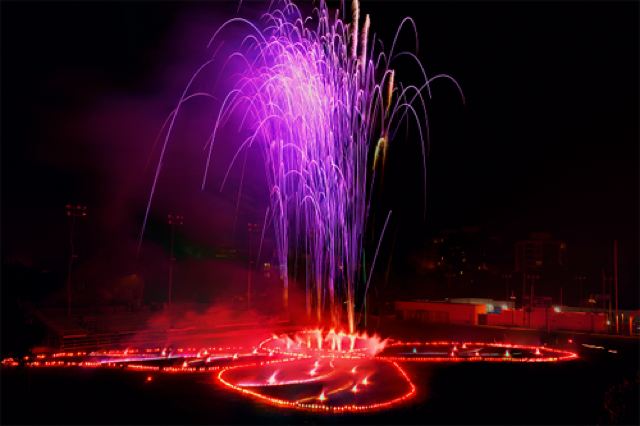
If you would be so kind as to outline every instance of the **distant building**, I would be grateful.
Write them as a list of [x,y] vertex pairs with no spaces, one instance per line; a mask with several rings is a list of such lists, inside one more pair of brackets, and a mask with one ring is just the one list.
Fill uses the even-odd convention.
[[567,266],[567,247],[566,242],[558,240],[554,240],[549,233],[532,233],[529,239],[516,242],[515,247],[515,272],[532,273],[562,269]]
[[[448,301],[430,301],[426,300],[396,301],[394,306],[397,319],[416,323],[429,324],[453,324],[475,326],[521,327],[540,330],[555,331],[559,330],[598,333],[604,333],[613,331],[611,325],[607,320],[606,313],[582,309],[563,307],[534,307],[530,309],[514,308],[510,302],[479,298],[461,298]],[[622,322],[624,329],[621,333],[630,335],[637,334],[640,326],[640,311],[625,311]]]
[[[530,307],[549,307],[553,303],[565,303],[569,300],[577,305],[580,298],[576,283],[572,280],[567,259],[567,245],[565,241],[553,238],[551,234],[547,232],[531,233],[527,240],[516,241],[514,249],[514,288],[516,292],[519,304]],[[521,289],[518,293],[517,282],[521,282]]]

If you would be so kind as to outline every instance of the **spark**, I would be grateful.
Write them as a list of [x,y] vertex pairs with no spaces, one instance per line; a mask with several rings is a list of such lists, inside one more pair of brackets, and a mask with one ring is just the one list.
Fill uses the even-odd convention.
[[276,375],[278,374],[279,370],[277,370],[268,378],[267,383],[270,385],[274,385],[276,382]]
[[[375,263],[365,265],[363,244],[375,181],[383,176],[376,169],[385,165],[389,147],[401,125],[412,122],[416,124],[423,168],[426,164],[427,118],[424,93],[430,96],[430,84],[437,79],[455,80],[444,74],[428,78],[422,65],[411,52],[394,52],[399,33],[406,24],[417,28],[410,17],[402,21],[389,51],[383,51],[375,38],[370,42],[371,18],[367,14],[360,29],[360,2],[353,0],[351,18],[330,12],[325,1],[321,1],[310,16],[304,16],[298,7],[289,0],[274,3],[258,22],[236,17],[224,23],[208,43],[218,43],[222,33],[231,25],[245,25],[249,30],[225,62],[220,64],[219,71],[229,90],[221,96],[194,91],[211,60],[206,63],[193,75],[167,125],[161,153],[152,184],[141,235],[143,234],[165,152],[182,104],[191,99],[203,96],[221,99],[208,143],[206,165],[210,164],[212,148],[234,116],[239,114],[237,128],[241,135],[235,152],[220,185],[222,190],[241,155],[255,146],[261,153],[264,161],[270,204],[264,221],[273,227],[279,276],[282,280],[284,309],[288,308],[289,264],[294,254],[305,259],[307,316],[314,312],[319,324],[327,319],[335,326],[346,324],[349,334],[356,331],[356,307],[369,288],[361,277],[371,276]],[[391,67],[396,59],[403,56],[411,58],[419,71],[421,82],[396,86],[396,72]],[[241,63],[240,69],[228,73],[226,67],[230,61]],[[332,349],[342,350],[342,340],[331,340]],[[384,229],[374,233],[381,242],[386,224]],[[423,170],[423,184],[426,192],[426,170]],[[206,182],[208,165],[202,180]]]

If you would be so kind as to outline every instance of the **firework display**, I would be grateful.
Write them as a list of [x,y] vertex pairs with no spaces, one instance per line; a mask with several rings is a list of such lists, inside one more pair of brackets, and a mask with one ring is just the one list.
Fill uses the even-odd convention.
[[[214,145],[221,142],[220,132],[227,126],[236,127],[246,136],[239,144],[222,182],[222,188],[240,155],[255,145],[262,153],[270,203],[265,219],[274,229],[280,278],[283,282],[283,307],[288,308],[289,264],[295,251],[305,258],[306,302],[307,317],[339,328],[344,323],[351,334],[357,327],[356,307],[366,296],[379,245],[367,266],[363,249],[366,222],[371,205],[373,186],[386,161],[389,144],[394,138],[399,125],[407,121],[415,122],[423,163],[423,175],[426,183],[426,145],[428,137],[425,100],[430,94],[429,84],[435,79],[446,78],[458,84],[448,75],[427,76],[418,58],[411,52],[395,52],[398,33],[404,28],[415,30],[415,23],[408,17],[400,25],[390,49],[386,52],[380,49],[381,42],[371,33],[372,21],[368,14],[361,23],[359,0],[353,0],[351,16],[340,17],[339,11],[332,13],[323,1],[306,17],[294,3],[285,0],[276,4],[256,22],[241,18],[234,18],[224,23],[213,36],[209,44],[216,45],[226,30],[233,25],[247,30],[239,48],[224,61],[223,70],[231,69],[235,64],[234,72],[222,72],[231,87],[224,95],[207,146],[203,188],[209,170]],[[213,59],[203,65],[194,75],[177,106],[165,124],[166,135],[147,209],[148,213],[165,152],[181,104],[198,96],[214,97],[209,93],[194,92],[191,86]],[[398,83],[392,64],[397,57],[410,57],[422,74],[422,81],[404,86]],[[388,210],[384,226],[376,232],[376,239],[381,240],[392,214]]]

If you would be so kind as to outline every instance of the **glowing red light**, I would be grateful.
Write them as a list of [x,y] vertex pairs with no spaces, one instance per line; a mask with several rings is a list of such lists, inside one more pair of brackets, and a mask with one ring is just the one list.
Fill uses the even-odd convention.
[[[23,365],[27,367],[122,368],[155,374],[144,376],[145,382],[152,382],[156,373],[175,374],[217,372],[217,382],[227,388],[265,403],[282,407],[331,413],[368,411],[390,407],[411,399],[417,390],[408,375],[395,361],[415,362],[552,362],[572,360],[578,357],[577,353],[543,346],[529,346],[504,343],[468,342],[463,343],[446,341],[414,342],[389,341],[383,351],[375,355],[361,350],[367,343],[364,337],[357,337],[354,349],[338,351],[339,345],[336,340],[335,350],[316,348],[314,343],[312,351],[285,353],[287,337],[283,336],[276,341],[268,338],[256,348],[252,346],[247,352],[232,352],[243,349],[227,347],[199,349],[191,348],[177,349],[183,359],[182,364],[162,366],[152,362],[167,352],[166,348],[127,349],[90,352],[60,352],[49,354],[39,354],[35,360],[28,357],[3,359],[1,365],[9,367]],[[273,396],[279,392],[288,395],[290,384],[300,387],[297,399]],[[345,399],[351,403],[341,403],[344,399],[339,396],[342,392],[353,395],[358,394],[356,405],[354,397]],[[375,392],[365,392],[364,386],[371,386],[371,375],[375,375]],[[278,385],[267,396],[260,391],[264,386]],[[197,354],[211,354],[214,350],[218,353],[204,359],[197,360]],[[319,396],[314,383],[322,385],[323,389]],[[342,333],[345,340],[342,348],[347,348],[347,335]],[[212,364],[217,360],[224,360],[225,364]],[[420,347],[421,351],[411,352],[414,347]],[[243,383],[237,379],[250,378]],[[337,340],[341,333],[333,333]],[[329,360],[327,369],[323,359]],[[236,362],[241,359],[249,359],[245,362]],[[279,364],[277,369],[268,366]],[[466,351],[458,351],[459,346]],[[314,337],[321,332],[315,331]]]

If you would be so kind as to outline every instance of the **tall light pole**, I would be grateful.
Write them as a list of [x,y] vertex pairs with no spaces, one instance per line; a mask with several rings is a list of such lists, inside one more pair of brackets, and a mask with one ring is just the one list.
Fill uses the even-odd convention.
[[618,306],[618,251],[618,241],[614,239],[613,254],[614,258],[613,267],[613,276],[615,296],[615,307],[616,329],[616,333],[619,333],[619,321],[618,317],[619,313]]
[[537,274],[526,274],[526,278],[530,280],[530,284],[529,307],[529,326],[530,328],[532,323],[532,319],[531,317],[533,312],[534,304],[534,295],[535,281],[540,279],[540,276]]
[[252,273],[254,261],[252,255],[252,236],[259,231],[259,225],[255,223],[247,223],[248,239],[248,263],[247,286],[247,309],[249,310],[251,307],[251,295],[252,277]]
[[513,290],[512,289],[511,296],[508,298],[512,301],[513,305],[513,308],[511,309],[512,315],[512,327],[514,324],[514,314],[516,307],[516,297]]
[[69,231],[70,229],[69,240],[70,248],[68,266],[68,270],[66,286],[67,300],[67,316],[71,318],[72,288],[72,273],[74,260],[78,257],[75,251],[74,238],[74,234],[76,218],[87,217],[87,205],[68,203],[65,207],[67,218],[68,216],[70,224]]
[[505,279],[505,289],[506,299],[504,300],[508,300],[510,296],[509,287],[509,282],[512,277],[513,276],[509,273],[506,273],[501,276]]
[[580,275],[576,275],[575,278],[578,284],[579,296],[579,306],[581,307],[583,304],[583,289],[584,281],[586,280],[586,276]]
[[[526,286],[527,274],[524,270],[522,273],[522,281],[521,300],[521,306],[523,311],[523,313],[525,309],[524,302],[526,291]],[[523,325],[524,323],[524,314],[523,316]]]
[[174,253],[175,231],[175,226],[182,226],[184,222],[184,217],[181,215],[172,214],[168,214],[167,218],[167,222],[171,228],[170,253],[169,265],[168,288],[168,307],[170,311],[172,302],[173,276],[173,267],[176,260]]

